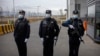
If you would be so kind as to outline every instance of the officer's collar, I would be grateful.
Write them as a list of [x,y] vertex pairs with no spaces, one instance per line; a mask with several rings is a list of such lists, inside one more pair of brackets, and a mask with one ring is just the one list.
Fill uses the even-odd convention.
[[19,21],[25,21],[25,18],[22,19],[18,18]]
[[51,17],[46,18],[47,21],[50,21],[51,19]]

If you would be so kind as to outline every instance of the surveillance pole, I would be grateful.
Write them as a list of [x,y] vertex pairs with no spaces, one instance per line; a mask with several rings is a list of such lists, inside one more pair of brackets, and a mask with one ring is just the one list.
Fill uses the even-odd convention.
[[66,2],[67,8],[66,13],[67,14],[66,17],[67,20],[69,16],[68,17],[69,11],[68,13],[69,9],[68,11],[69,8],[68,3],[70,1],[67,0]]
[[0,12],[1,24],[2,22],[2,7],[0,7]]
[[39,20],[39,16],[40,16],[39,13],[40,6],[37,6],[37,14],[38,16],[37,16]]
[[13,0],[13,11],[14,17],[13,15],[14,19],[14,23],[15,21],[15,0]]

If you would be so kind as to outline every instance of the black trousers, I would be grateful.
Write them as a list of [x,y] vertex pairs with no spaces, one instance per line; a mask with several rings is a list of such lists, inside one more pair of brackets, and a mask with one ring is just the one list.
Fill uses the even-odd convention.
[[78,56],[79,49],[80,43],[80,41],[79,40],[69,40],[69,56]]
[[54,43],[54,39],[52,39],[44,38],[43,47],[43,56],[53,56],[53,49]]
[[27,56],[27,48],[26,43],[22,40],[23,41],[19,40],[15,40],[18,50],[19,54],[19,56]]

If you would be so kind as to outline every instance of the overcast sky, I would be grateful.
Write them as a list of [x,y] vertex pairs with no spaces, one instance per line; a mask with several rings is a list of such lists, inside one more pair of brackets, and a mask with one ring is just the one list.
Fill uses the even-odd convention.
[[[66,7],[66,0],[14,0],[15,1],[15,5],[16,9],[21,9],[19,8],[23,9],[27,9],[31,11],[36,11],[37,10],[37,6],[41,6],[40,7],[39,11],[42,12],[44,12],[44,10],[49,9],[54,10],[58,10],[63,9],[63,11]],[[0,7],[1,5],[4,9],[5,7],[5,10],[11,10],[13,7],[13,0],[4,0],[0,0]]]

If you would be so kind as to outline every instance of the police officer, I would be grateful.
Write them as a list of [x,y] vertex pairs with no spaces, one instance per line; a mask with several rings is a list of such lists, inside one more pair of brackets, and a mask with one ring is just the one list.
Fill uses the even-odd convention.
[[83,24],[81,19],[79,19],[78,14],[79,12],[76,10],[74,10],[73,13],[73,17],[72,17],[68,20],[62,24],[63,26],[68,27],[68,31],[69,39],[69,56],[78,56],[79,46],[80,46],[80,42],[83,41],[81,37],[84,35],[84,29]]
[[39,35],[41,39],[43,42],[43,56],[53,56],[53,49],[54,43],[54,39],[58,39],[57,38],[59,32],[59,28],[55,19],[51,18],[51,14],[52,16],[51,11],[52,10],[46,10],[46,17],[41,21],[39,31]]
[[23,10],[19,11],[19,15],[17,20],[16,20],[15,24],[14,28],[15,26],[14,35],[16,44],[18,49],[19,55],[20,56],[27,56],[27,48],[26,44],[28,39],[29,39],[30,31],[30,27],[29,22],[25,17],[25,12],[26,11]]

